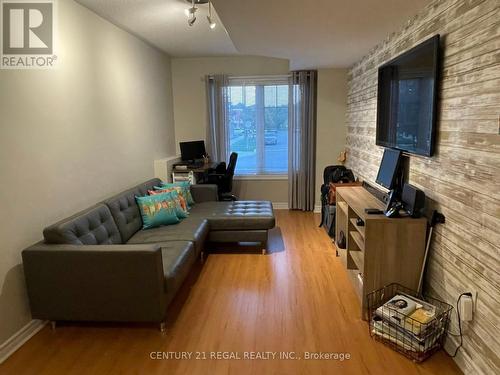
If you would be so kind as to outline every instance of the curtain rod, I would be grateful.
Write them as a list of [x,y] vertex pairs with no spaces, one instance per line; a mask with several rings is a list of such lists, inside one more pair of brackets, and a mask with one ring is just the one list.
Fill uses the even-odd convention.
[[[304,72],[309,76],[313,73],[314,73],[318,72],[315,70],[304,70],[300,71],[293,71],[287,74],[279,75],[264,75],[242,76],[232,76],[228,75],[227,78],[231,80],[257,80],[255,81],[270,79],[268,80],[276,79],[291,78],[293,75],[293,73]],[[201,81],[205,81],[206,77],[208,76],[209,79],[213,79],[215,75],[213,74],[208,74],[210,75],[204,76],[203,75],[200,79]]]
[[[288,74],[276,75],[263,75],[243,76],[233,76],[229,75],[227,79],[249,79],[247,80],[256,79],[254,80],[263,79],[284,78],[288,78],[292,76],[293,75],[289,73]],[[209,74],[208,76],[210,79],[214,77],[214,74]],[[205,80],[205,77],[201,77],[202,80]]]

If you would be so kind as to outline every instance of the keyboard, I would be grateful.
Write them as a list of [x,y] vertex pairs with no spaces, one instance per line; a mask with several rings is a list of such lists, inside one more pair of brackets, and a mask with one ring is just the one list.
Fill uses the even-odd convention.
[[[195,163],[181,162],[183,163],[178,163],[174,165],[174,168],[183,170],[190,169],[198,168],[204,165],[204,163],[202,162],[193,162]],[[179,167],[181,168],[178,168]]]

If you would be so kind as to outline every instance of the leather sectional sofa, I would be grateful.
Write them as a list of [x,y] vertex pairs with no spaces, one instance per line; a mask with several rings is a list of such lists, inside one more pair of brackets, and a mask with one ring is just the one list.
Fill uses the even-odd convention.
[[189,273],[197,258],[202,257],[206,241],[219,242],[261,242],[266,248],[268,230],[276,226],[271,202],[253,201],[218,202],[216,185],[192,185],[191,191],[196,204],[192,207],[189,217],[178,224],[143,230],[140,212],[134,196],[142,196],[162,182],[158,179],[152,179],[44,229],[44,240],[22,251],[24,270],[31,310],[32,318],[53,321],[97,321],[158,322],[163,329],[167,308]]

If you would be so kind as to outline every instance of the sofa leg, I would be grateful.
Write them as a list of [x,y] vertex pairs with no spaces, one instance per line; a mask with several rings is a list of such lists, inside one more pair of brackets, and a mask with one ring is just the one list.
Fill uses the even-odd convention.
[[159,327],[161,333],[164,333],[166,330],[166,323],[164,322],[160,322]]
[[50,321],[51,329],[54,330],[56,329],[56,321]]
[[202,263],[204,262],[205,256],[204,252],[202,251],[200,254],[200,259]]
[[267,254],[267,250],[265,249],[266,248],[262,249],[262,255],[266,255]]

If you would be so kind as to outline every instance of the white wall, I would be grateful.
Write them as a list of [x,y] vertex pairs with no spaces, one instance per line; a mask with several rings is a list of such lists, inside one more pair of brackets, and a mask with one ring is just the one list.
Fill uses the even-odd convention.
[[319,69],[318,74],[317,132],[316,169],[316,206],[320,205],[320,188],[323,181],[323,171],[326,166],[340,164],[337,160],[339,153],[344,150],[346,142],[346,122],[347,92],[347,69]]
[[3,219],[0,228],[0,344],[31,320],[26,294],[21,262],[21,250],[42,238],[42,230],[45,226],[87,207],[113,194],[153,176],[153,160],[175,154],[170,65],[168,57],[74,2],[59,0],[59,66],[57,70],[37,71],[0,71],[0,177],[0,205]]
[[[184,141],[206,139],[207,119],[207,105],[205,89],[204,76],[208,74],[222,73],[235,76],[270,75],[289,74],[289,60],[250,56],[234,57],[179,58],[172,59],[172,70],[174,105],[175,128],[177,147],[179,142]],[[288,180],[267,180],[263,181],[247,180],[235,181],[233,192],[241,199],[264,199],[282,203],[288,201]]]

